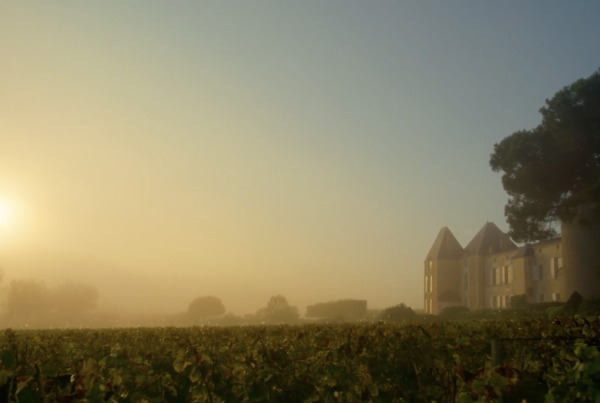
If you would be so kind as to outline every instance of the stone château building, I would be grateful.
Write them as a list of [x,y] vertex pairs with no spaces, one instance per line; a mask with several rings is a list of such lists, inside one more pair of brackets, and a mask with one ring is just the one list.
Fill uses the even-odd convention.
[[519,247],[510,240],[508,234],[502,232],[495,224],[487,222],[464,249],[446,226],[441,229],[424,261],[424,305],[426,313],[437,314],[445,307],[462,305],[471,309],[484,308],[502,308],[510,306],[510,297],[514,295],[526,295],[529,303],[566,300],[578,286],[572,278],[574,274],[563,269],[563,240],[559,238]]

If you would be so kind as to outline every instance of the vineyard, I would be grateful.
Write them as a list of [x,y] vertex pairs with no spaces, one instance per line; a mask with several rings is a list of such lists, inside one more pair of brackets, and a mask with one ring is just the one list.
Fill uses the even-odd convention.
[[[3,331],[0,335],[0,402],[306,402],[489,402],[493,401],[562,402],[600,402],[599,318],[578,317],[549,320],[540,318],[518,321],[478,321],[399,325],[386,323],[325,325],[107,329]],[[492,339],[502,347],[499,365],[492,366],[491,343]]]

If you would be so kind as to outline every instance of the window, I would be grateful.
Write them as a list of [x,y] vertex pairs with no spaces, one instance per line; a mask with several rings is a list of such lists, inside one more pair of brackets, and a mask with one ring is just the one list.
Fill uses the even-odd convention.
[[532,267],[532,280],[534,281],[538,281],[543,280],[543,265],[535,265],[533,266]]
[[432,270],[433,268],[433,262],[431,261],[429,261],[429,270]]
[[463,274],[463,291],[468,291],[469,289],[469,274]]
[[468,264],[468,259],[464,259],[463,262],[463,267],[466,269],[468,269],[469,263]]
[[505,284],[510,284],[509,281],[509,267],[507,266],[503,266],[502,269],[502,283]]
[[495,278],[494,283],[494,285],[498,285],[502,283],[502,268],[495,268],[494,271]]
[[552,296],[552,300],[555,301],[561,301],[560,294],[561,293],[553,293]]
[[506,279],[505,283],[508,284],[512,284],[513,282],[513,267],[514,266],[510,265],[506,267]]
[[537,302],[544,302],[544,295],[543,293],[539,293],[538,295]]
[[533,287],[529,287],[528,292],[529,297],[533,298],[535,294],[535,288]]
[[509,308],[510,306],[510,297],[512,296],[508,295],[505,295],[504,298],[504,306],[505,308]]
[[433,276],[426,276],[425,279],[425,292],[432,292],[433,290]]

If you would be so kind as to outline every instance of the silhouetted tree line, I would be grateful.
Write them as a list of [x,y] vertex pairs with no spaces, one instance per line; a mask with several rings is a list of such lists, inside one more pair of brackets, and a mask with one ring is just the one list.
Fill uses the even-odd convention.
[[364,318],[367,314],[367,300],[359,300],[347,299],[345,300],[332,301],[324,303],[318,303],[313,305],[307,306],[307,310],[306,317],[311,318],[316,318],[325,319],[323,318],[354,320]]
[[20,279],[11,281],[6,292],[5,300],[7,321],[12,322],[20,322],[33,324],[46,322],[50,319],[60,322],[78,319],[96,308],[97,301],[99,294],[96,288],[88,284],[76,283],[64,283],[53,289],[48,288],[44,283],[31,279]]

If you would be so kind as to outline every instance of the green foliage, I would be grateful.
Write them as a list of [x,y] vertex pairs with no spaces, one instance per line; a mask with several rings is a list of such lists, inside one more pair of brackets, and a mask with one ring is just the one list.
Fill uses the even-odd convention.
[[557,235],[552,225],[558,220],[571,221],[576,218],[582,224],[600,221],[600,69],[588,78],[579,80],[557,92],[552,99],[546,100],[546,105],[540,109],[542,123],[534,129],[518,131],[494,145],[494,152],[490,158],[490,165],[495,172],[503,171],[502,181],[504,188],[511,198],[505,208],[505,214],[510,227],[509,236],[519,242],[526,242],[547,239]]
[[600,314],[600,300],[584,300],[580,293],[574,292],[566,303],[548,309],[547,314],[552,318],[562,316],[589,315],[596,315]]
[[439,315],[438,315],[440,319],[451,320],[462,319],[466,319],[470,313],[470,309],[464,306],[451,306],[443,309],[442,310]]
[[[360,401],[383,402],[479,402],[520,401],[531,390],[549,402],[597,402],[600,377],[600,355],[596,346],[600,329],[600,317],[561,318],[552,322],[542,317],[527,320],[452,322],[421,324],[395,324],[391,323],[324,325],[113,329],[101,330],[48,330],[15,332],[9,329],[0,334],[0,400],[8,402],[51,402],[56,401],[125,402],[353,402]],[[504,339],[502,365],[492,367],[490,359],[490,341],[494,339]]]
[[401,304],[386,308],[381,312],[380,317],[384,321],[401,323],[399,322],[408,322],[413,321],[417,319],[417,314],[409,307],[403,303]]
[[527,306],[527,298],[526,294],[521,294],[523,295],[514,295],[510,297],[510,307],[513,308],[526,308]]
[[192,301],[188,307],[187,313],[190,317],[204,319],[210,317],[223,315],[226,311],[225,307],[220,299],[216,297],[212,296],[202,296],[204,297],[199,297]]

